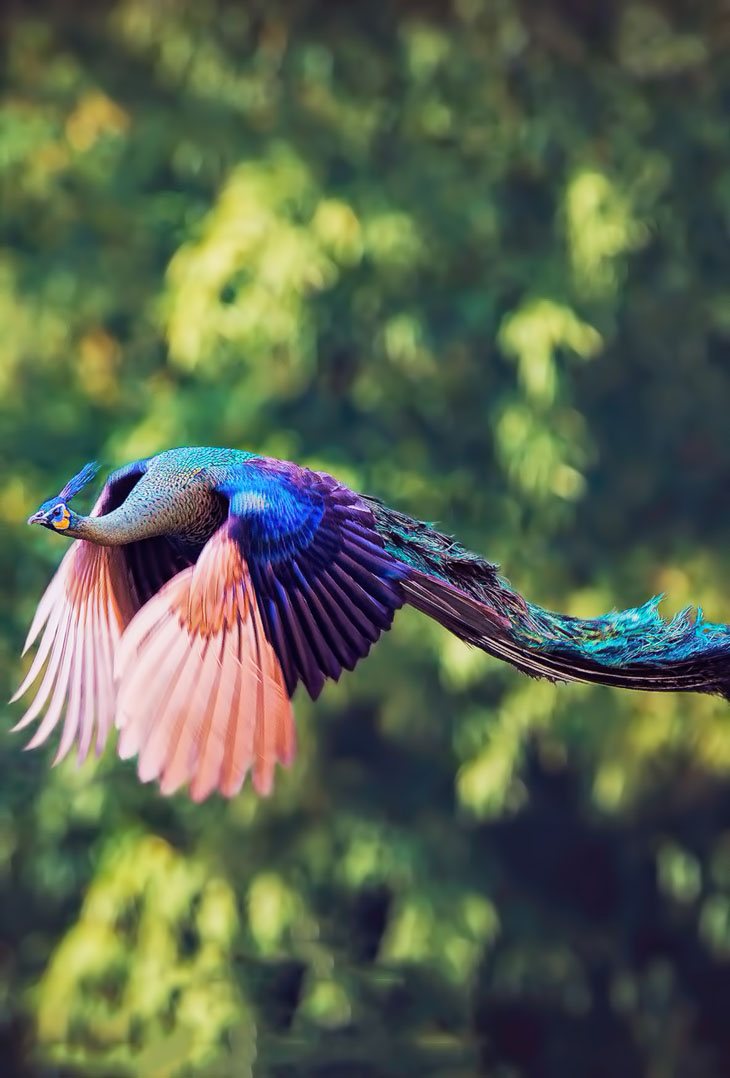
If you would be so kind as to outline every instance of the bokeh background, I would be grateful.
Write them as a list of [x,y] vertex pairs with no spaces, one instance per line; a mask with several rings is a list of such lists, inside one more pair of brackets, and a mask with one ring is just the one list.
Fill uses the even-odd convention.
[[[534,602],[591,615],[666,591],[666,614],[695,601],[716,621],[730,615],[730,138],[730,11],[724,0],[461,0],[360,3],[206,0],[5,1],[0,18],[0,686],[7,696],[19,677],[22,634],[65,545],[23,521],[88,458],[114,465],[181,443],[247,447],[331,471],[355,487],[441,525],[494,560]],[[730,1072],[730,709],[722,700],[539,684],[464,646],[408,610],[368,660],[314,705],[297,696],[300,757],[264,802],[247,790],[232,803],[162,799],[109,751],[97,764],[49,766],[54,749],[26,754],[7,732],[20,710],[4,707],[0,748],[0,1073],[11,1076],[399,1078],[406,1075],[506,1078],[720,1078]]]

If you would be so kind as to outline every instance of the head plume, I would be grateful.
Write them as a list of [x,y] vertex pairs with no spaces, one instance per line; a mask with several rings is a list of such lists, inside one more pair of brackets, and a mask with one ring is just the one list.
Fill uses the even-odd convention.
[[96,462],[89,462],[71,479],[68,482],[61,491],[58,496],[59,500],[67,501],[71,499],[77,494],[92,480],[99,470]]

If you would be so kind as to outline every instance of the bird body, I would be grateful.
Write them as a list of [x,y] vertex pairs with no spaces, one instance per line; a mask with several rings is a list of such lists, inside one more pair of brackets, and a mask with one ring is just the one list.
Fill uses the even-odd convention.
[[199,801],[217,789],[228,797],[238,792],[249,769],[258,792],[270,791],[276,762],[289,764],[295,752],[295,736],[290,700],[299,682],[316,699],[327,678],[336,679],[364,657],[404,603],[411,604],[466,641],[532,675],[559,681],[589,681],[630,688],[729,693],[730,626],[708,623],[688,609],[667,623],[658,614],[656,600],[634,609],[585,620],[550,612],[526,601],[498,574],[498,568],[434,528],[347,488],[331,476],[276,459],[231,449],[186,447],[134,462],[111,475],[89,517],[76,514],[68,503],[95,474],[88,465],[29,519],[75,540],[39,604],[25,648],[41,637],[34,660],[15,700],[44,672],[34,699],[16,729],[41,719],[30,746],[42,743],[63,718],[58,759],[76,742],[82,759],[95,738],[100,752],[114,721],[120,731],[118,750],[123,757],[137,755],[140,778],[158,781],[164,793],[189,783],[191,796]]

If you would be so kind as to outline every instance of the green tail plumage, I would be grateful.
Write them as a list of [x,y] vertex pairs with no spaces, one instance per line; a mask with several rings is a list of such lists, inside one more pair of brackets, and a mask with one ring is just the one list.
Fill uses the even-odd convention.
[[641,606],[585,620],[545,610],[521,597],[498,573],[498,568],[428,525],[391,510],[374,499],[368,499],[387,549],[409,569],[403,584],[407,601],[464,640],[532,675],[559,681],[582,681],[635,689],[730,694],[730,625],[710,623],[689,607],[667,622],[658,614],[658,597]]

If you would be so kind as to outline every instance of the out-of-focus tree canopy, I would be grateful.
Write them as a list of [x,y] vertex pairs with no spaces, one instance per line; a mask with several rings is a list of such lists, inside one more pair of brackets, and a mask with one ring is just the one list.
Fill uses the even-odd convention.
[[[247,447],[331,471],[355,487],[441,525],[501,564],[518,588],[543,605],[589,615],[667,592],[667,612],[696,601],[714,621],[730,616],[730,434],[730,139],[730,21],[722,0],[592,3],[575,0],[463,0],[382,4],[213,0],[40,1],[3,7],[0,122],[0,659],[3,689],[18,681],[21,636],[64,545],[22,522],[88,458],[114,465],[181,443]],[[730,1057],[730,711],[725,701],[535,683],[462,645],[408,610],[368,660],[313,705],[297,695],[300,757],[264,802],[247,790],[232,803],[162,799],[109,751],[99,763],[47,770],[54,749],[24,756],[19,741],[3,734],[0,765],[0,1072],[32,1076],[401,1076],[409,1074],[546,1078],[569,1075],[721,1078]]]

